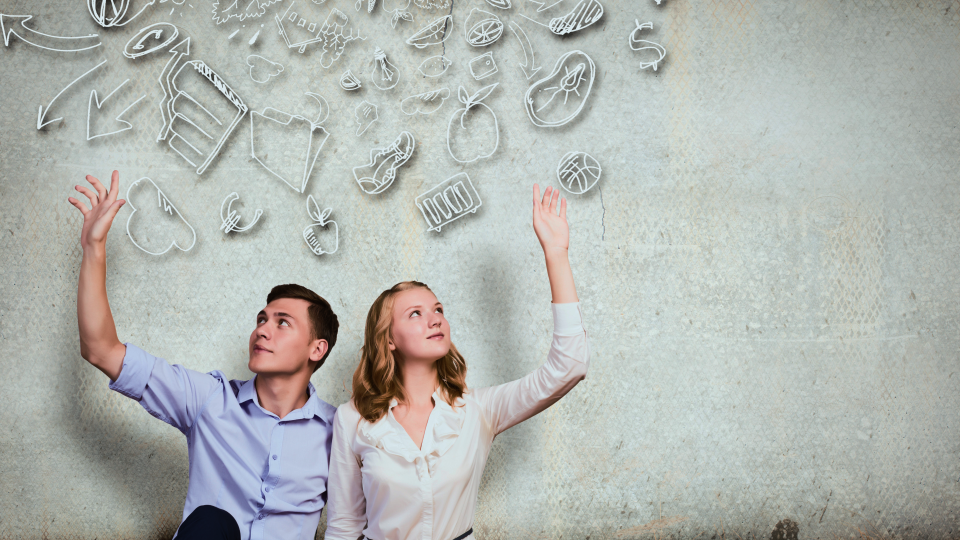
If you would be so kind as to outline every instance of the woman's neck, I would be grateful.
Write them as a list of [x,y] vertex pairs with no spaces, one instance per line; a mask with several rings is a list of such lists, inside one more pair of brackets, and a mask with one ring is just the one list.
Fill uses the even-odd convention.
[[403,384],[406,400],[410,406],[424,405],[431,402],[432,396],[438,385],[438,375],[435,361],[430,362],[402,361],[400,365],[403,377]]

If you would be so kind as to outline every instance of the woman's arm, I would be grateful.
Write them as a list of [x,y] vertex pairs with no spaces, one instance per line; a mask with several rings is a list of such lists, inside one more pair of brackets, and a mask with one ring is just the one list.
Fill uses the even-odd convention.
[[355,437],[360,414],[351,414],[351,405],[347,403],[339,407],[334,419],[333,434],[327,489],[327,525],[325,540],[356,540],[362,536],[366,523],[366,503],[362,485],[362,479],[359,460],[352,450],[351,443]]
[[541,200],[538,186],[534,185],[533,225],[544,252],[553,300],[554,334],[546,363],[535,371],[515,381],[474,391],[474,395],[495,435],[541,412],[559,400],[585,377],[589,360],[589,347],[568,258],[569,233],[566,218],[566,201],[560,198],[559,215],[557,211],[558,192],[548,187]]
[[[566,219],[566,200],[559,197],[559,191],[551,187],[547,187],[541,199],[539,185],[535,184],[533,190],[533,227],[544,253],[551,290],[553,303],[558,304],[579,302],[568,257],[569,239],[569,229]],[[559,215],[556,211],[559,198]]]

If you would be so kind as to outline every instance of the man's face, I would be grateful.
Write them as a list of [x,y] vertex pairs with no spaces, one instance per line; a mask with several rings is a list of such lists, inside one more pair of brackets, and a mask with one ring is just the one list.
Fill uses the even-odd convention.
[[249,339],[249,369],[255,373],[265,375],[290,375],[305,369],[312,371],[309,361],[319,361],[326,352],[328,343],[324,340],[312,338],[312,325],[308,312],[309,302],[299,299],[282,298],[271,302],[257,315],[256,326]]

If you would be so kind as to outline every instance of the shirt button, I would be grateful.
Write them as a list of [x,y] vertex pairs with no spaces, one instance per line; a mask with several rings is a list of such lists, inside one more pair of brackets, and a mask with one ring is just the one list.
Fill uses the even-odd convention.
[[259,514],[257,517],[258,520],[263,520],[264,518],[264,514]]
[[273,460],[277,460],[278,458],[279,457],[275,454],[273,454],[272,457]]
[[270,487],[266,487],[265,490],[265,491],[269,493],[271,490],[271,488]]

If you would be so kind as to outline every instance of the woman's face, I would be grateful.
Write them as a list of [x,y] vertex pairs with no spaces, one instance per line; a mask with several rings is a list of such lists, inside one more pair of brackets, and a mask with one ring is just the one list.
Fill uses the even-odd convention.
[[431,291],[423,288],[415,288],[397,294],[394,301],[390,347],[404,361],[428,361],[433,362],[445,356],[451,348],[450,327],[444,315],[442,306]]

